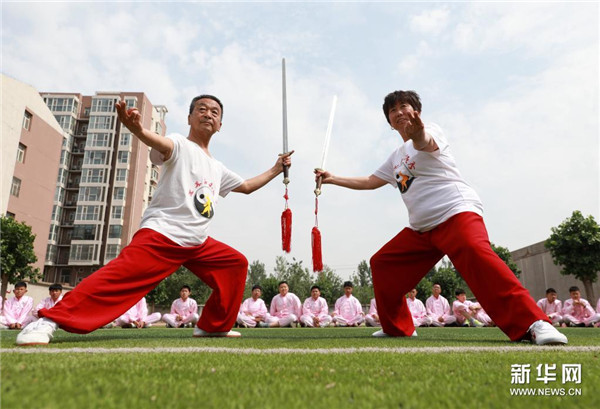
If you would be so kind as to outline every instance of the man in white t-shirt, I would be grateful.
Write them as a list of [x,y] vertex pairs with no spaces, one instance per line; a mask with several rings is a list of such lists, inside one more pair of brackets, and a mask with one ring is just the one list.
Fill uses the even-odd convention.
[[103,326],[117,318],[182,265],[186,267],[213,289],[194,331],[194,336],[240,337],[240,333],[230,330],[235,322],[243,294],[248,263],[246,258],[236,250],[208,236],[208,227],[218,208],[219,196],[224,197],[231,191],[248,194],[261,188],[291,165],[290,152],[279,156],[275,164],[265,172],[253,178],[245,180],[210,155],[209,144],[213,135],[221,129],[223,106],[219,99],[211,95],[201,95],[191,101],[188,118],[190,129],[187,138],[180,135],[164,137],[144,128],[138,108],[128,108],[125,101],[116,102],[115,107],[120,121],[142,142],[152,148],[150,156],[154,164],[162,165],[161,176],[151,204],[145,211],[139,230],[117,258],[85,279],[53,308],[39,310],[40,320],[29,324],[17,337],[17,345],[47,344],[58,327],[70,332],[87,333]]
[[416,332],[404,295],[445,255],[449,257],[482,305],[498,326],[513,340],[529,338],[536,344],[567,344],[567,338],[556,330],[512,272],[491,248],[482,216],[482,204],[476,192],[468,185],[459,172],[444,133],[440,127],[434,124],[425,125],[421,119],[421,100],[415,91],[395,91],[386,96],[383,109],[387,121],[401,138],[401,144],[372,175],[364,177],[341,177],[322,170],[315,170],[317,178],[322,178],[322,182],[359,190],[380,188],[388,183],[398,188],[408,210],[410,227],[404,229],[371,258],[374,291],[380,311],[381,331],[377,331],[373,336],[415,336]]

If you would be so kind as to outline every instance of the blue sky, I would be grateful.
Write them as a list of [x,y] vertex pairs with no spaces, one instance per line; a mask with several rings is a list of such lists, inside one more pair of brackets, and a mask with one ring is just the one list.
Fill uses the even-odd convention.
[[[281,149],[281,57],[287,58],[290,149],[295,149],[290,188],[290,206],[294,214],[291,256],[310,264],[310,231],[314,223],[313,167],[318,166],[333,94],[339,97],[327,167],[339,175],[370,175],[399,143],[398,134],[391,131],[380,110],[384,95],[396,89],[415,89],[422,97],[424,119],[443,126],[464,177],[476,188],[485,205],[485,218],[492,241],[513,250],[548,238],[551,229],[577,209],[600,220],[599,121],[599,7],[597,3],[534,2],[410,3],[404,2],[302,3],[183,3],[2,3],[2,72],[44,91],[91,93],[112,90],[144,91],[153,103],[168,106],[167,131],[187,135],[186,109],[192,97],[203,92],[218,95],[225,104],[223,128],[213,139],[211,152],[231,169],[248,178],[268,169]],[[326,185],[320,199],[319,225],[323,236],[323,261],[345,277],[408,223],[407,214],[397,190],[388,186],[372,192],[356,192]],[[241,250],[250,261],[261,260],[271,271],[276,255],[281,255],[279,219],[283,206],[283,185],[279,179],[249,197],[232,194],[221,202],[211,235]]]

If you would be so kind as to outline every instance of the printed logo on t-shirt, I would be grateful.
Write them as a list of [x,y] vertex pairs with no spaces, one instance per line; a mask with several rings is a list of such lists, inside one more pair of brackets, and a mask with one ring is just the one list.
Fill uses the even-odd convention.
[[400,164],[394,166],[394,174],[396,182],[401,194],[407,192],[413,182],[415,177],[411,170],[415,168],[415,161],[411,161],[410,155],[406,155],[402,159]]
[[194,203],[195,207],[200,214],[202,216],[209,219],[213,217],[214,211],[213,203],[211,199],[211,193],[209,187],[204,186],[197,189],[194,194]]

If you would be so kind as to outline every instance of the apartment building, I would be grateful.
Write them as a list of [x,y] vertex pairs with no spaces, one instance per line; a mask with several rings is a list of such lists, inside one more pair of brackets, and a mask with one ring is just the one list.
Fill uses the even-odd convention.
[[165,123],[166,107],[152,104],[143,92],[98,92],[91,96],[74,93],[41,93],[42,98],[66,134],[61,148],[58,174],[54,181],[54,189],[45,256],[44,281],[66,283],[74,287],[84,278],[116,257],[138,229],[142,214],[151,199],[158,180],[159,169],[149,161],[149,148],[132,135],[117,119],[114,102],[125,99],[128,108],[135,107],[141,112],[143,126],[164,136],[166,131]]
[[36,235],[34,242],[34,251],[38,260],[33,266],[43,271],[54,191],[64,133],[51,111],[47,107],[36,89],[29,85],[2,74],[1,79],[2,96],[0,106],[2,114],[1,184],[0,210],[2,215],[10,216],[20,222],[24,222],[32,228],[32,233]]

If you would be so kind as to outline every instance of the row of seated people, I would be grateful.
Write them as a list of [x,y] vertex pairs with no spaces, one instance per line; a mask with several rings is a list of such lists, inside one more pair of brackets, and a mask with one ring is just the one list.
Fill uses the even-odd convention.
[[580,289],[576,286],[569,287],[570,298],[564,301],[564,305],[558,298],[558,294],[554,288],[548,288],[546,291],[546,297],[539,300],[537,304],[548,317],[552,321],[553,325],[565,327],[569,326],[584,327],[591,327],[593,326],[600,327],[600,297],[598,300],[595,311],[589,302],[581,297]]
[[[262,298],[262,288],[256,284],[252,289],[252,296],[242,303],[237,320],[237,324],[244,327],[281,327],[301,325],[307,327],[346,326],[350,327],[364,324],[375,327],[380,325],[375,298],[371,300],[368,314],[364,314],[360,302],[352,295],[353,285],[349,281],[344,283],[344,295],[336,301],[333,313],[329,313],[327,302],[321,295],[320,288],[316,286],[311,287],[311,295],[301,305],[299,297],[289,291],[289,284],[283,280],[279,285],[279,294],[273,298],[269,312]],[[407,296],[407,302],[415,326],[494,326],[493,321],[478,303],[467,300],[465,290],[456,289],[456,298],[451,309],[447,299],[441,295],[441,286],[435,283],[432,289],[432,296],[428,298],[425,305],[416,297],[418,290],[412,289]],[[149,315],[145,298],[143,298],[120,317],[104,328],[109,328],[113,326],[143,328],[151,326],[162,319],[167,327],[178,328],[195,326],[199,318],[197,302],[190,297],[191,289],[185,284],[180,291],[180,298],[172,303],[170,313],[162,315],[157,312]],[[595,311],[588,301],[582,298],[578,287],[574,286],[569,289],[570,297],[564,304],[557,298],[557,292],[551,287],[546,292],[546,297],[539,300],[538,305],[555,326],[600,326],[600,298]],[[51,308],[62,299],[62,285],[57,283],[49,286],[49,295],[33,309],[33,299],[25,295],[27,291],[27,282],[17,282],[13,291],[15,296],[5,302],[0,315],[0,328],[20,329],[38,318],[37,312],[43,308]]]
[[[352,296],[353,287],[351,282],[344,282],[344,295],[337,299],[332,313],[330,314],[327,302],[321,295],[319,287],[315,285],[311,289],[311,295],[301,304],[300,299],[294,294],[289,292],[288,282],[279,282],[279,294],[273,297],[269,311],[261,298],[262,288],[256,284],[252,289],[252,296],[242,303],[237,320],[238,325],[249,328],[260,327],[281,327],[301,325],[307,327],[348,326],[350,327],[363,325],[376,327],[380,325],[375,298],[371,300],[368,313],[364,314],[359,300]],[[433,288],[433,294],[427,301],[427,307],[416,297],[417,290],[413,289],[408,293],[407,303],[412,315],[415,326],[442,326],[451,325],[474,326],[488,326],[495,325],[478,303],[474,303],[466,299],[465,290],[457,290],[457,300],[453,303],[452,312],[448,301],[441,294],[441,287],[438,283]]]
[[[144,297],[112,323],[107,324],[104,328],[109,328],[116,326],[127,328],[146,328],[159,321],[164,321],[167,327],[177,328],[182,327],[191,327],[195,325],[199,318],[197,302],[190,297],[191,291],[190,286],[183,286],[180,291],[180,298],[175,300],[172,304],[170,313],[162,315],[158,312],[149,314],[145,297]],[[0,328],[15,329],[21,329],[31,322],[38,319],[38,311],[43,308],[49,309],[55,306],[63,297],[63,288],[61,284],[56,283],[49,286],[49,296],[40,302],[34,309],[32,298],[26,295],[27,287],[27,282],[17,282],[14,287],[13,292],[15,296],[5,301],[0,318]]]

